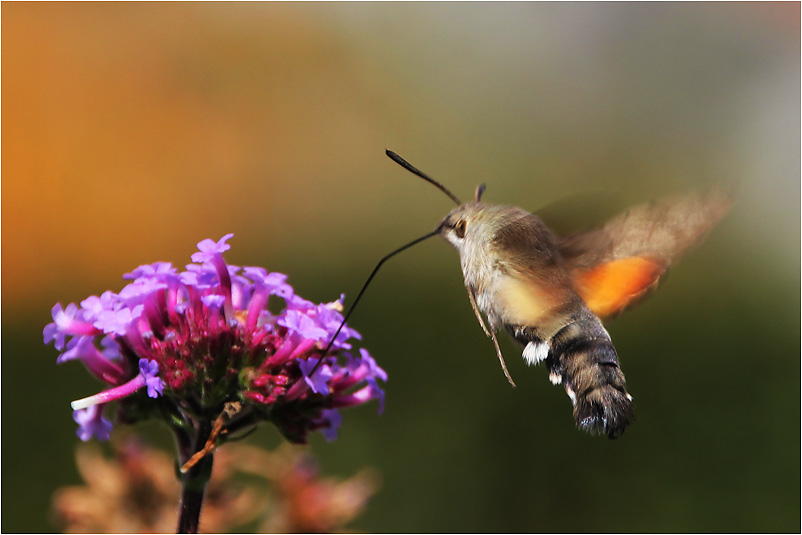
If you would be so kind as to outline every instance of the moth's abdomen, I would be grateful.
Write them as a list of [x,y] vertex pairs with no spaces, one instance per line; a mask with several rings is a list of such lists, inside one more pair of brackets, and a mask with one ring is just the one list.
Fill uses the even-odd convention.
[[551,368],[561,371],[561,382],[574,403],[574,417],[578,427],[593,434],[606,434],[610,439],[619,436],[634,418],[631,396],[627,393],[625,378],[618,365],[615,351],[611,343],[593,340],[589,344],[567,351],[555,359]]
[[552,337],[546,364],[553,382],[562,384],[574,404],[574,417],[578,427],[593,434],[605,434],[610,438],[617,438],[634,419],[632,400],[626,389],[626,380],[620,368],[616,351],[608,334],[596,317],[588,311]]
[[533,327],[507,327],[514,338],[525,345],[523,355],[529,364],[536,364],[544,360],[552,383],[563,385],[574,406],[574,418],[578,427],[593,434],[605,434],[611,438],[617,438],[634,419],[632,400],[626,389],[626,380],[619,366],[617,354],[609,335],[600,322],[586,307],[582,306],[580,310],[571,315],[570,320],[549,339]]

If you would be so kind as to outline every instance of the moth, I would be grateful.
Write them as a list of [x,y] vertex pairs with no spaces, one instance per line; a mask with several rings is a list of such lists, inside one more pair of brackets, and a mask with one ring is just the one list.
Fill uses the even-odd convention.
[[442,219],[434,231],[390,253],[380,260],[346,315],[343,324],[380,267],[388,258],[430,237],[440,235],[458,251],[468,297],[479,324],[493,342],[501,367],[510,384],[514,387],[495,334],[504,330],[523,346],[522,356],[529,365],[544,363],[553,384],[562,385],[573,405],[573,414],[577,427],[593,434],[603,434],[616,439],[634,419],[633,404],[613,341],[602,323],[636,304],[656,288],[672,263],[707,234],[728,211],[732,203],[732,194],[724,188],[714,188],[707,192],[674,197],[634,207],[592,230],[563,236],[557,235],[537,216],[521,208],[480,202],[485,185],[477,187],[473,202],[463,203],[442,185],[390,150],[385,153],[401,166],[442,190],[457,206]]

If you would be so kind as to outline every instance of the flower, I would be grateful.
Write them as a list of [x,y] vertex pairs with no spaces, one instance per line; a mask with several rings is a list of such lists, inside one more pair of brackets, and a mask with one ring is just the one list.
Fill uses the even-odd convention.
[[[116,407],[117,422],[131,423],[150,417],[162,418],[175,430],[191,430],[222,415],[228,403],[237,402],[238,412],[229,418],[220,436],[270,420],[291,442],[304,443],[309,432],[320,430],[329,441],[335,437],[342,418],[339,409],[377,399],[383,408],[384,393],[378,381],[387,381],[387,376],[364,348],[352,354],[349,340],[362,337],[345,325],[335,340],[331,340],[343,320],[341,299],[328,304],[315,304],[296,295],[283,274],[267,272],[264,268],[230,266],[223,259],[231,233],[216,241],[202,240],[184,272],[163,261],[138,267],[122,277],[130,282],[119,293],[105,292],[99,297],[91,296],[77,305],[53,306],[51,323],[44,328],[43,339],[62,352],[56,362],[81,361],[92,375],[107,385],[101,392],[72,402],[79,438],[108,440],[112,425],[103,413]],[[285,307],[275,315],[266,307],[271,296],[284,301]],[[330,341],[332,349],[323,354]]]
[[112,423],[103,417],[103,412],[104,404],[95,404],[82,409],[75,410],[72,417],[79,426],[79,428],[76,433],[82,441],[88,441],[93,435],[100,440],[108,440],[112,429]]

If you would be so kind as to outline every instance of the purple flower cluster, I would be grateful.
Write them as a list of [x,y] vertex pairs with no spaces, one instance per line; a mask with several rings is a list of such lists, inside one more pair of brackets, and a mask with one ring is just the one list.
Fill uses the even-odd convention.
[[[377,399],[383,409],[384,393],[377,380],[386,381],[388,377],[364,348],[353,354],[348,340],[362,337],[346,325],[337,336],[323,362],[316,366],[343,319],[341,300],[318,305],[297,296],[283,274],[267,272],[264,268],[230,266],[222,259],[232,233],[217,241],[203,240],[183,273],[167,262],[141,266],[123,277],[132,281],[118,293],[106,292],[65,308],[58,304],[52,310],[53,322],[44,327],[44,341],[62,352],[57,361],[81,360],[92,375],[109,385],[103,392],[72,402],[79,438],[107,440],[113,424],[104,415],[109,402],[116,401],[118,420],[130,423],[153,415],[162,418],[175,428],[191,427],[201,420],[212,421],[229,402],[239,402],[242,408],[230,424],[230,431],[266,420],[273,422],[286,437],[295,442],[305,442],[308,433],[319,429],[329,441],[335,438],[341,419],[338,409]],[[267,308],[272,296],[284,301],[284,308],[275,314]]]

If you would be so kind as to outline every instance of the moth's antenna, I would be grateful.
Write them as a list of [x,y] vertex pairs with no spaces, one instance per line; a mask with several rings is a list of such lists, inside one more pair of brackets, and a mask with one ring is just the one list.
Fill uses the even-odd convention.
[[320,358],[308,375],[311,378],[329,352],[337,337],[340,333],[366,289],[384,262],[393,256],[439,233],[439,227],[432,232],[420,237],[388,254],[380,260],[369,276],[346,313],[340,325],[323,352]]
[[485,184],[480,184],[477,188],[475,193],[475,197],[474,201],[475,203],[479,203],[482,195],[485,190]]
[[459,206],[463,203],[446,188],[441,184],[413,166],[397,154],[390,150],[386,150],[387,156],[406,169],[416,175],[437,187]]

